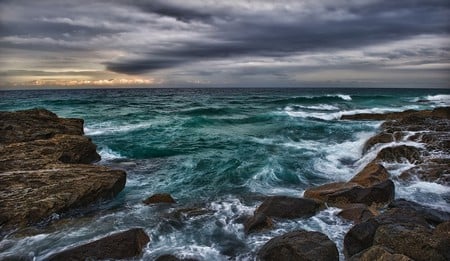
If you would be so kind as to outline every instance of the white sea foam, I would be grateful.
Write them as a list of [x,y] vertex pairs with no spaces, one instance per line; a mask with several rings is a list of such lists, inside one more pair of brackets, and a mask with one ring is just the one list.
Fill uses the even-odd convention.
[[406,185],[405,184],[396,182],[395,188],[396,198],[404,198],[418,203],[424,205],[450,212],[450,206],[446,200],[450,195],[450,189],[448,186],[436,183],[417,180],[418,181],[413,181]]
[[329,97],[334,97],[336,96],[342,99],[347,101],[351,101],[352,99],[350,95],[341,94],[337,94],[335,95],[326,95]]
[[89,136],[93,136],[109,134],[122,133],[130,132],[136,130],[148,128],[152,126],[152,124],[150,123],[129,124],[127,125],[116,125],[116,123],[111,122],[108,122],[104,123],[87,126],[84,129],[85,134]]
[[99,153],[101,157],[102,160],[111,160],[123,158],[123,157],[120,153],[116,152],[105,146],[103,146],[102,148],[101,146]]
[[425,99],[432,102],[439,104],[449,105],[450,103],[450,95],[448,94],[440,94],[438,95],[427,95]]
[[[299,108],[311,110],[321,110],[330,111],[339,110],[339,107],[327,104],[321,104],[317,105],[306,106],[302,105],[296,105],[293,107]],[[291,106],[290,108],[292,108]]]
[[394,112],[403,111],[409,109],[417,109],[420,107],[416,105],[409,105],[411,106],[406,106],[398,108],[382,108],[360,109],[353,110],[334,112],[317,112],[299,111],[294,108],[288,105],[283,111],[292,117],[307,118],[313,118],[325,120],[335,120],[339,119],[344,115],[353,115],[357,114],[366,113],[372,114],[379,113]]

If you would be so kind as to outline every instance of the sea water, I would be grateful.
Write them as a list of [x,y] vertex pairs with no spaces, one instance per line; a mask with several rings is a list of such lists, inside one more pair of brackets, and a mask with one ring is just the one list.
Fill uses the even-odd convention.
[[[378,131],[380,121],[340,121],[342,115],[428,109],[450,105],[450,92],[446,90],[400,89],[235,89],[112,89],[1,91],[0,110],[13,111],[38,107],[50,110],[62,117],[84,118],[84,134],[92,138],[102,159],[98,164],[124,169],[128,174],[126,187],[114,200],[96,203],[90,208],[52,215],[53,225],[37,229],[32,233],[23,237],[7,237],[0,244],[0,258],[10,255],[22,255],[39,260],[64,249],[96,239],[117,231],[141,226],[152,239],[141,259],[151,260],[163,254],[207,260],[253,260],[261,246],[275,236],[297,229],[303,229],[323,232],[337,244],[342,258],[343,237],[353,224],[337,217],[338,208],[328,208],[309,218],[286,220],[277,219],[272,230],[245,235],[242,222],[243,217],[251,214],[267,195],[285,195],[300,197],[308,187],[349,179],[376,156],[377,148],[362,156],[363,143]],[[433,183],[418,181],[407,183],[396,183],[396,197],[409,199],[435,208],[449,211],[450,193],[448,187]],[[142,201],[154,193],[170,193],[178,203],[170,206],[145,206]],[[413,165],[398,164],[389,167],[393,176]],[[202,209],[193,217],[179,209]]]

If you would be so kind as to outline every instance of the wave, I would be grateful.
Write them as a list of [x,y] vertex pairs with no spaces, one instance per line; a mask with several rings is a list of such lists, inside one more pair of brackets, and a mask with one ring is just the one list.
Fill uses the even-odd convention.
[[323,120],[336,120],[340,119],[344,115],[351,115],[365,113],[373,114],[378,113],[396,112],[403,111],[409,109],[418,109],[420,106],[407,106],[399,108],[382,108],[360,109],[353,110],[334,112],[316,112],[298,111],[293,109],[296,109],[288,105],[284,110],[285,113],[292,117],[307,118],[313,118]]
[[299,108],[311,110],[315,110],[332,111],[341,109],[339,107],[327,104],[320,104],[318,105],[314,105],[308,106],[298,105],[292,106],[295,108]]
[[353,98],[349,95],[341,94],[330,95],[332,94],[326,96],[329,97],[338,97],[342,99],[343,100],[347,101],[351,101],[352,99]]
[[100,155],[102,160],[111,160],[124,158],[120,153],[116,152],[105,146],[101,148],[99,152]]
[[92,136],[103,135],[107,134],[124,133],[129,132],[137,130],[144,129],[151,127],[153,125],[150,123],[142,123],[136,124],[120,125],[114,126],[113,123],[109,122],[107,123],[103,123],[84,127],[84,131],[85,135]]
[[437,95],[429,95],[425,97],[425,99],[434,103],[442,104],[446,104],[446,105],[450,104],[450,95],[446,94],[439,94]]
[[312,96],[300,96],[291,98],[279,99],[271,101],[271,103],[279,104],[300,103],[318,103],[322,102],[323,103],[341,101],[351,101],[352,99],[353,98],[349,95],[343,94],[326,94],[328,95]]

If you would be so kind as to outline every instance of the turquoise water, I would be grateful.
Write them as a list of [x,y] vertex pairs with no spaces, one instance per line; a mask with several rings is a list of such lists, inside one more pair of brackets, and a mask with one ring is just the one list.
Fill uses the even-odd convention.
[[[444,90],[330,89],[100,89],[96,90],[0,91],[0,110],[14,110],[44,107],[63,117],[85,118],[85,134],[93,139],[103,160],[99,164],[125,169],[129,173],[126,188],[116,199],[96,205],[101,210],[53,216],[55,220],[84,215],[86,219],[74,218],[56,229],[43,229],[36,235],[20,239],[7,239],[7,243],[0,244],[0,256],[14,253],[34,257],[39,260],[56,251],[119,230],[137,226],[145,228],[152,240],[142,258],[148,261],[164,253],[207,260],[252,260],[260,246],[274,236],[299,228],[324,232],[337,243],[341,252],[343,235],[353,225],[334,216],[338,209],[330,208],[311,218],[294,220],[277,220],[274,230],[244,236],[241,217],[252,213],[266,195],[282,195],[301,196],[305,188],[330,182],[347,180],[371,158],[361,156],[363,143],[375,133],[381,122],[340,121],[339,116],[347,114],[398,111],[409,109],[427,109],[450,104],[450,92]],[[402,197],[435,207],[448,210],[450,196],[447,187],[431,183],[416,182],[409,184],[396,184],[397,197]],[[141,202],[148,196],[161,192],[170,194],[178,201],[174,207],[145,207]],[[208,210],[204,214],[193,217],[177,216],[172,212],[182,208],[202,208]],[[394,176],[408,165],[391,167]]]

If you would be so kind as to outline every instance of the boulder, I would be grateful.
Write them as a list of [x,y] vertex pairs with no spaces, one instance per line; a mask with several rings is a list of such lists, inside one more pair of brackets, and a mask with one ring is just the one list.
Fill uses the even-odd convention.
[[421,217],[428,223],[432,225],[437,225],[446,221],[450,220],[450,213],[443,211],[427,207],[414,202],[409,201],[405,199],[397,199],[390,203],[388,207],[390,208],[405,209],[409,210],[414,211],[415,215]]
[[448,249],[440,249],[437,247],[439,244],[439,238],[433,236],[432,230],[428,228],[409,223],[397,223],[395,224],[391,224],[381,225],[376,231],[374,238],[374,244],[381,245],[391,249],[396,253],[404,254],[417,261],[424,260],[422,261],[430,260],[443,261],[447,260],[443,251],[448,251]]
[[356,223],[358,223],[366,221],[370,218],[374,217],[376,213],[366,206],[367,205],[361,204],[352,204],[345,206],[343,210],[338,213],[338,216],[345,219],[350,220]]
[[315,198],[337,206],[344,205],[351,203],[362,203],[369,206],[373,204],[380,205],[387,204],[393,200],[395,191],[394,183],[390,180],[387,180],[370,187],[364,187],[352,182],[344,183],[333,183],[309,189],[305,191],[304,196],[308,198]]
[[142,202],[147,205],[152,204],[165,203],[169,203],[169,204],[173,203],[177,203],[176,202],[172,197],[170,194],[164,193],[158,193],[160,194],[155,194],[149,197],[145,200]]
[[315,200],[302,198],[298,198],[285,196],[273,196],[265,199],[261,205],[256,209],[255,214],[263,214],[269,217],[284,218],[295,218],[308,217],[313,216],[319,209],[323,208],[323,204]]
[[385,181],[389,179],[389,174],[385,168],[380,164],[379,164],[372,162],[367,165],[348,182],[350,182],[355,183],[367,188],[368,187],[372,186]]
[[119,259],[132,258],[141,255],[142,249],[146,246],[150,239],[142,228],[135,228],[122,232],[116,233],[83,245],[68,249],[50,256],[47,260],[54,261],[62,260],[60,261],[73,260],[87,260],[110,259]]
[[393,253],[390,249],[381,246],[375,245],[355,255],[348,259],[348,261],[371,261],[375,260],[382,261],[413,261],[412,259],[407,256],[401,254],[397,254]]
[[83,135],[83,125],[84,121],[81,119],[69,119],[59,118],[56,114],[44,109],[33,109],[14,112],[0,112],[0,143],[6,144],[31,141],[41,139],[48,139],[58,134],[79,135]]
[[321,260],[325,261],[330,260],[339,260],[339,255],[335,244],[324,234],[317,232],[298,230],[273,238],[264,245],[258,253],[258,258],[263,261],[268,261],[272,260],[276,261],[293,260]]
[[247,220],[244,224],[244,230],[246,234],[253,232],[262,230],[271,229],[273,226],[272,220],[264,214],[262,213],[258,213],[253,216],[247,219]]
[[417,165],[413,167],[402,172],[399,177],[400,179],[405,180],[418,179],[430,182],[433,182],[445,185],[450,186],[450,159],[443,159],[439,161],[435,160],[430,160],[422,164]]
[[126,173],[121,170],[112,170],[106,167],[94,165],[76,164],[53,164],[44,169],[30,170],[19,170],[0,172],[0,221],[2,229],[33,224],[42,220],[54,213],[60,213],[69,209],[85,206],[103,199],[109,199],[115,196],[124,188],[126,180]]
[[363,149],[363,154],[364,154],[371,149],[374,145],[382,143],[389,143],[394,141],[394,135],[390,133],[382,132],[368,139],[365,143]]
[[155,261],[197,261],[197,259],[189,258],[179,258],[173,255],[169,254],[165,254],[156,258]]

